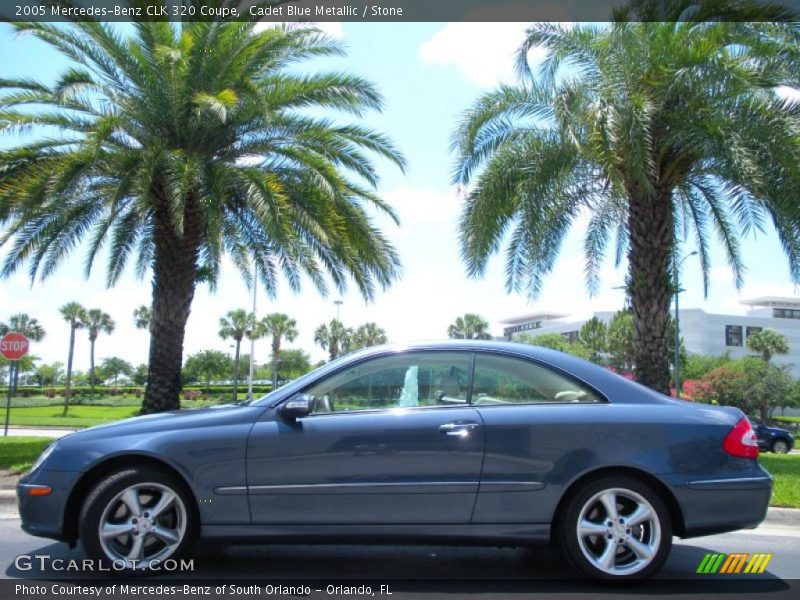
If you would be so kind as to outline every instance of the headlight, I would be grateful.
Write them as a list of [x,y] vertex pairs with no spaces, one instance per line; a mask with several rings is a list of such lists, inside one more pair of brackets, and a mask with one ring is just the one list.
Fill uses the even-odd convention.
[[53,452],[57,446],[57,442],[54,442],[45,449],[34,462],[30,470],[32,472],[39,468],[45,461]]

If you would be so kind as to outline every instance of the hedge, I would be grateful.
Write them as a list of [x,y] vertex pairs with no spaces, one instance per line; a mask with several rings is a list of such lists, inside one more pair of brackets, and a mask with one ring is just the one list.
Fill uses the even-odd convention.
[[[64,386],[47,386],[43,387],[27,385],[18,387],[14,395],[18,398],[25,398],[33,396],[44,396],[50,398],[64,396]],[[138,398],[144,396],[144,386],[120,386],[116,387],[96,385],[95,390],[95,396],[133,396]],[[233,392],[233,385],[211,385],[207,387],[202,384],[193,383],[183,386],[182,392],[198,392],[205,396],[217,396],[221,395],[232,396]],[[90,386],[72,386],[70,393],[71,398],[80,397],[89,397],[91,393]],[[258,396],[271,392],[271,385],[253,385],[253,393]],[[238,387],[238,392],[241,396],[247,392],[247,384],[244,380]]]

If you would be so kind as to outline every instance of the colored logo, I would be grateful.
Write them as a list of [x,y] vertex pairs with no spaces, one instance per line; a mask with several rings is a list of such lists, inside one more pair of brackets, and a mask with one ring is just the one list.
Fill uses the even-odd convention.
[[773,557],[773,553],[732,553],[728,554],[722,553],[707,553],[702,560],[695,573],[702,574],[738,574],[742,573],[747,574],[752,574],[763,573]]

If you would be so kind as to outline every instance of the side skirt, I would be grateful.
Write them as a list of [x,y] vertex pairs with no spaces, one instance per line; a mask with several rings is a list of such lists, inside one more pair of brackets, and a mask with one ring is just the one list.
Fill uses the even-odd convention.
[[201,539],[210,541],[215,540],[236,543],[292,543],[357,544],[361,543],[393,545],[399,543],[409,543],[431,545],[448,545],[452,544],[475,545],[529,545],[548,544],[550,537],[550,524],[466,524],[462,525],[402,524],[395,525],[323,524],[254,524],[250,525],[235,524],[231,525],[203,525],[201,529]]

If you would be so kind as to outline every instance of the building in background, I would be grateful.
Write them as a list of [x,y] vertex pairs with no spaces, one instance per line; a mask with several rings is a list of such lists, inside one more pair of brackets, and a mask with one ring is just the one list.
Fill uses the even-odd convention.
[[[701,309],[680,309],[680,332],[687,352],[706,355],[719,355],[728,352],[733,359],[755,354],[748,350],[746,342],[748,336],[768,328],[778,331],[787,337],[790,351],[787,355],[775,355],[772,360],[777,364],[788,364],[792,366],[792,375],[800,378],[800,298],[760,297],[741,302],[749,309],[745,315],[735,315],[708,313]],[[586,320],[570,320],[568,315],[551,312],[539,312],[512,318],[500,322],[504,325],[504,339],[513,340],[523,332],[531,336],[558,333],[573,342],[577,339],[578,332]],[[615,311],[601,311],[593,315],[608,324],[614,315]]]

